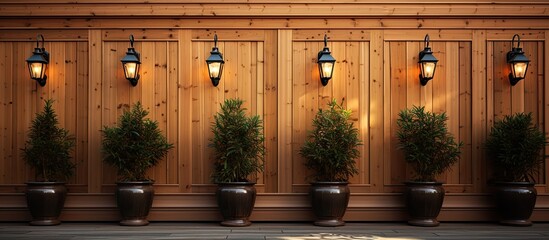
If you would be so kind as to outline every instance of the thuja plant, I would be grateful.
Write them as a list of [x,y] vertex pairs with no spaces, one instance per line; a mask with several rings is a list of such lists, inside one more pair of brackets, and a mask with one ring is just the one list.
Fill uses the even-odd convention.
[[349,119],[351,115],[351,111],[343,108],[334,98],[328,105],[328,109],[319,109],[312,123],[313,129],[310,131],[304,144],[300,150],[300,154],[305,158],[305,166],[314,171],[313,176],[315,181],[338,182],[346,182],[349,178],[358,173],[355,160],[361,155],[357,147],[362,144],[359,135],[359,131]]
[[430,182],[435,181],[436,176],[446,171],[459,159],[462,142],[457,143],[454,138],[448,130],[446,125],[447,117],[444,112],[440,114],[426,111],[424,107],[413,106],[411,109],[405,109],[400,112],[397,121],[397,136],[399,140],[399,148],[404,151],[405,160],[413,169],[416,175],[414,181]]
[[146,118],[149,112],[142,108],[140,101],[132,106],[130,110],[125,110],[118,120],[117,125],[112,127],[104,126],[102,131],[104,136],[102,149],[104,154],[104,161],[117,169],[118,175],[122,181],[145,181],[150,180],[145,176],[148,169],[158,164],[160,160],[165,157],[169,149],[173,148],[173,145],[169,143],[158,127],[158,122]]
[[507,115],[502,119],[495,122],[487,139],[486,145],[488,155],[494,164],[496,180],[513,182],[528,181],[533,181],[532,175],[543,162],[543,158],[540,153],[546,143],[546,136],[533,122],[531,113],[518,113],[511,115]]
[[239,99],[227,99],[221,106],[220,110],[214,117],[214,121],[211,127],[213,133],[213,137],[210,141],[209,146],[213,148],[215,158],[214,169],[212,175],[212,180],[217,183],[230,182],[247,182],[248,178],[251,174],[263,171],[263,166],[265,150],[262,122],[258,115],[250,116],[246,116],[246,108],[242,107],[243,101]]
[[43,111],[37,113],[31,124],[30,130],[28,134],[28,139],[23,150],[23,157],[27,164],[35,170],[36,180],[46,182],[65,181],[71,177],[74,171],[75,165],[71,160],[71,152],[75,144],[75,139],[69,133],[69,131],[58,126],[59,124],[57,116],[53,108],[53,99],[45,100],[45,105]]

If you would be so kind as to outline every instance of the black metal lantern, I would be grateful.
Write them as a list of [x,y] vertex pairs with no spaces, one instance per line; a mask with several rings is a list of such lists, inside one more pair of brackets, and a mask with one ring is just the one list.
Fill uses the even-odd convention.
[[134,46],[133,48],[134,39],[133,35],[130,35],[130,47],[127,52],[125,57],[121,60],[123,66],[125,78],[131,82],[132,86],[136,86],[140,77],[139,72],[141,62],[140,61],[140,55],[139,53],[135,51]]
[[429,46],[429,35],[427,34],[424,39],[424,46],[425,44],[424,50],[423,50],[419,53],[419,57],[420,77],[419,75],[421,86],[425,86],[429,80],[433,79],[435,73],[436,67],[436,65],[438,61],[434,56],[432,53],[431,49]]
[[[516,85],[519,81],[525,78],[530,60],[525,56],[520,45],[520,36],[517,34],[515,34],[512,39],[512,50],[507,53],[507,62],[510,65],[511,71],[509,75],[510,83],[512,86]],[[517,48],[514,47],[515,37],[517,38]]]
[[219,50],[217,46],[217,34],[215,34],[214,37],[214,46],[212,49],[211,54],[207,60],[206,61],[208,68],[208,70],[209,76],[213,85],[214,86],[218,86],[220,80],[222,75],[224,62],[223,57]]
[[[45,86],[47,78],[46,71],[49,61],[49,53],[45,50],[44,45],[44,38],[41,34],[37,36],[36,47],[34,50],[33,55],[26,60],[27,62],[30,75],[31,79],[36,80],[40,86]],[[39,47],[39,42],[41,38],[42,44],[42,48]]]
[[334,67],[336,60],[331,55],[331,53],[327,45],[327,37],[325,34],[324,39],[324,46],[323,50],[318,53],[318,59],[317,61],[321,80],[322,86],[326,86],[331,78],[332,78]]

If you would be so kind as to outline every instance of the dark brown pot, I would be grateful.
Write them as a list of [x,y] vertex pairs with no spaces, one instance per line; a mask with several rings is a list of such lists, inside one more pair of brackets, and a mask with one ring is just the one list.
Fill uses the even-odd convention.
[[122,219],[119,224],[125,226],[144,226],[149,224],[147,217],[152,206],[154,195],[153,181],[138,181],[134,182],[117,182],[117,188],[115,194],[118,208]]
[[256,194],[255,183],[245,182],[233,182],[229,183],[218,183],[218,187],[216,193],[216,195],[218,206],[223,218],[221,225],[235,227],[242,227],[251,225],[249,219],[255,204]]
[[350,196],[350,190],[348,186],[348,182],[312,182],[310,192],[312,208],[317,220],[313,223],[318,226],[333,227],[346,225],[342,219],[346,211]]
[[533,224],[529,219],[533,211],[536,202],[537,192],[532,182],[495,182],[495,192],[494,194],[497,210],[500,217],[500,223],[505,225],[524,226],[530,226]]
[[406,182],[406,191],[405,189],[406,204],[410,219],[409,218],[408,224],[416,226],[429,227],[434,227],[439,225],[437,218],[440,212],[444,200],[445,192],[440,182]]
[[29,225],[48,226],[57,225],[61,223],[58,218],[63,208],[67,193],[67,189],[64,182],[27,182],[26,196],[28,208],[32,216],[32,220]]

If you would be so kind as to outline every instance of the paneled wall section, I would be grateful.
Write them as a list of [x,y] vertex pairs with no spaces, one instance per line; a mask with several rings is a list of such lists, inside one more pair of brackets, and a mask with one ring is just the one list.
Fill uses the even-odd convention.
[[[34,20],[10,17],[27,11],[13,3],[0,8],[7,17],[0,20],[0,221],[26,219],[23,193],[26,181],[34,179],[34,173],[21,158],[29,127],[35,113],[41,110],[45,99],[52,98],[61,124],[75,136],[78,142],[72,157],[77,164],[76,174],[69,182],[68,212],[63,218],[70,220],[114,220],[117,216],[111,199],[117,177],[114,169],[103,163],[101,151],[102,128],[116,123],[120,114],[139,100],[174,147],[159,164],[147,173],[155,180],[156,197],[151,220],[185,220],[193,218],[181,213],[201,213],[200,220],[218,219],[212,194],[216,186],[210,178],[214,159],[209,144],[213,117],[225,99],[238,97],[244,100],[249,113],[259,115],[263,121],[266,147],[265,171],[256,175],[259,194],[254,220],[308,220],[310,216],[307,198],[309,174],[299,153],[317,111],[334,99],[352,111],[351,121],[359,130],[362,144],[358,161],[359,174],[350,179],[352,194],[348,220],[400,220],[404,218],[401,197],[403,182],[414,176],[397,147],[396,120],[401,110],[418,104],[431,111],[447,113],[449,131],[464,144],[460,160],[446,173],[437,178],[444,183],[448,196],[441,218],[448,220],[490,220],[492,205],[486,201],[489,191],[488,181],[492,173],[490,161],[486,158],[483,144],[494,121],[514,112],[532,112],[539,127],[549,133],[549,86],[548,81],[549,32],[547,15],[532,8],[533,19],[521,18],[524,10],[514,19],[485,18],[469,11],[474,4],[461,3],[455,10],[478,18],[447,17],[439,19],[407,17],[414,12],[400,12],[399,18],[355,18],[339,15],[326,19],[311,17],[299,18],[306,8],[298,3],[289,17],[233,17],[214,3],[211,7],[224,15],[219,18],[207,14],[199,18],[192,17],[169,19],[170,11],[160,9],[166,16],[136,22],[124,17],[110,18],[103,7],[99,7],[101,17],[84,20],[85,12],[75,12],[75,18],[43,17],[40,11]],[[29,78],[25,60],[30,56],[35,45],[36,34],[43,34],[46,40],[45,49],[51,53],[47,86],[41,87]],[[515,33],[521,36],[523,50],[531,61],[526,79],[511,88],[507,76],[509,72],[505,57]],[[142,56],[141,78],[134,88],[124,77],[120,61],[128,50],[130,33],[136,37],[135,48]],[[426,34],[430,35],[432,50],[439,61],[434,79],[425,86],[419,84],[418,54],[424,47],[423,40]],[[328,46],[337,62],[333,77],[325,88],[320,84],[316,57],[322,48],[325,33],[328,37]],[[218,87],[210,83],[205,62],[213,46],[213,35],[218,34],[218,46],[225,60],[224,74]],[[549,216],[548,161],[536,175],[538,193],[541,197],[534,218],[547,220]],[[276,9],[264,11],[277,16],[282,14]],[[93,213],[89,219],[82,219],[82,213]],[[313,5],[329,12],[323,4]],[[479,218],[474,211],[485,211]],[[55,11],[60,3],[49,6]],[[199,14],[189,7],[189,14]],[[500,15],[507,12],[497,8]]]

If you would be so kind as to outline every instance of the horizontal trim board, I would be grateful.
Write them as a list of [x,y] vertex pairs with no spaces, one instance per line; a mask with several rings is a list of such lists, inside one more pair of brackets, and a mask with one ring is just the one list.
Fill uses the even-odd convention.
[[487,3],[414,3],[410,4],[402,3],[353,2],[339,3],[312,2],[302,3],[290,3],[286,2],[280,3],[236,3],[232,2],[210,3],[151,3],[147,2],[133,3],[47,3],[3,3],[0,9],[0,16],[7,17],[89,17],[95,18],[104,17],[139,17],[144,18],[167,17],[181,17],[185,18],[194,17],[272,17],[284,18],[293,17],[320,17],[324,18],[345,17],[414,17],[433,16],[456,17],[476,17],[480,16],[503,17],[548,17],[549,4],[545,2],[523,3],[503,3],[499,4]]
[[[219,221],[221,218],[218,212],[214,194],[156,194],[149,220],[154,221]],[[348,221],[405,221],[407,216],[404,207],[403,194],[392,194],[352,194],[347,212],[344,219]],[[311,221],[313,217],[310,207],[308,194],[258,194],[254,211],[251,217],[252,221]],[[113,194],[69,194],[61,217],[61,221],[118,221],[119,217]],[[438,219],[442,221],[495,221],[496,217],[488,194],[447,194],[443,206],[441,213]],[[26,206],[24,194],[0,194],[0,221],[27,221],[31,218]],[[549,221],[549,194],[539,194],[532,219],[532,221]]]
[[[531,30],[538,29],[549,29],[549,18],[503,19],[489,19],[480,17],[475,19],[447,19],[436,17],[430,18],[402,18],[396,19],[378,18],[365,19],[361,18],[326,19],[314,18],[288,18],[284,19],[264,18],[217,18],[173,19],[146,19],[148,29],[162,29],[166,30],[179,29],[223,29],[227,30],[238,29],[314,29],[393,29],[397,30],[404,29],[424,30],[431,29],[437,30],[442,29],[462,30],[479,29],[499,29],[504,30],[527,29]],[[37,30],[29,33],[36,34],[36,31],[53,30],[105,29],[136,30],[143,30],[143,18],[114,18],[94,19],[72,18],[57,18],[51,17],[47,18],[0,18],[0,29],[13,30]]]

